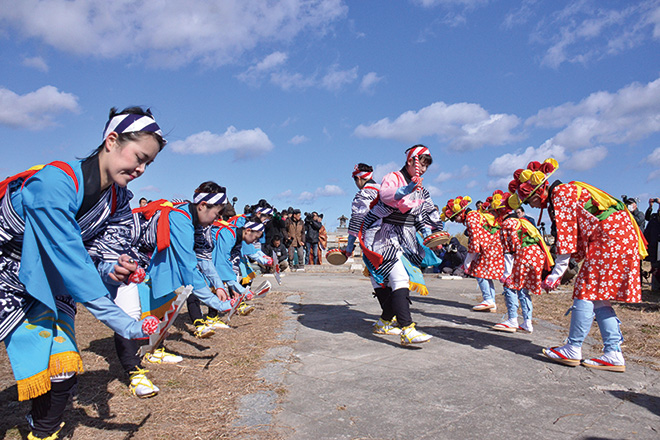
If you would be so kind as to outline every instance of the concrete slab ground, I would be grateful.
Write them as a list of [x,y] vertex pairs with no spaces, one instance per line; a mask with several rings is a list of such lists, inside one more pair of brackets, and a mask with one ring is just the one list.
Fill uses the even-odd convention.
[[[434,336],[429,342],[418,346],[401,347],[397,336],[373,335],[370,328],[381,312],[367,278],[353,274],[297,273],[287,274],[284,285],[276,288],[291,293],[287,300],[291,321],[285,325],[285,337],[292,340],[292,350],[275,356],[281,368],[283,399],[270,424],[290,440],[353,439],[653,439],[660,439],[660,372],[629,362],[626,373],[595,371],[582,367],[566,367],[547,360],[540,354],[543,347],[562,344],[562,337],[558,327],[534,319],[534,334],[508,334],[489,330],[492,325],[502,320],[502,313],[476,313],[470,309],[480,298],[475,280],[443,280],[431,275],[426,276],[430,296],[413,295],[411,309],[418,328]],[[583,356],[596,356],[601,348],[584,347]]]

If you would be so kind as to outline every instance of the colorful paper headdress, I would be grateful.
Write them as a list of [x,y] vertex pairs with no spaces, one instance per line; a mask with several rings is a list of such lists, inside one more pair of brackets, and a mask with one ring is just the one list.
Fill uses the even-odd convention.
[[496,190],[493,194],[486,199],[486,203],[488,204],[487,210],[494,211],[503,209],[509,212],[513,209],[509,206],[508,202],[511,196],[510,192],[504,192],[500,190]]
[[468,195],[464,197],[457,197],[448,201],[446,206],[442,209],[441,216],[443,221],[448,219],[450,220],[463,211],[468,207],[472,200]]
[[[548,158],[542,163],[535,161],[530,162],[526,169],[519,169],[514,172],[513,179],[509,184],[509,190],[512,194],[508,205],[515,209],[527,200],[539,189],[544,189],[548,184],[548,179],[558,168],[558,162],[553,158]],[[512,195],[518,195],[515,199]]]

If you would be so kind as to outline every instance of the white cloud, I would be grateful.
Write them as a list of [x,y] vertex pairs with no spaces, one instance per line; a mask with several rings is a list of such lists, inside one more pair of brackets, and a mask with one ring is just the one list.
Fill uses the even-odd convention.
[[377,84],[385,78],[377,75],[375,72],[370,72],[363,76],[360,85],[360,91],[364,93],[373,93],[374,88],[376,84]]
[[338,70],[337,65],[331,67],[329,72],[321,79],[320,84],[321,87],[330,91],[337,91],[344,87],[345,85],[353,83],[357,78],[357,67],[345,70]]
[[327,73],[318,80],[317,73],[307,76],[301,73],[288,71],[284,67],[288,58],[287,54],[280,52],[274,52],[266,57],[261,61],[251,66],[244,72],[236,76],[238,79],[253,86],[259,85],[264,79],[268,77],[271,83],[279,87],[284,90],[299,89],[303,90],[312,87],[317,87],[332,91],[337,91],[343,88],[345,85],[353,83],[357,78],[357,73],[358,67],[344,70],[340,70],[337,65],[333,65],[329,68]]
[[447,172],[443,172],[439,173],[437,177],[433,181],[438,183],[447,181],[452,180],[463,180],[470,177],[474,176],[475,172],[473,168],[472,168],[467,165],[463,165],[460,169],[452,173]]
[[276,85],[284,90],[299,89],[306,89],[315,85],[317,80],[313,77],[304,77],[301,73],[279,72],[273,72],[270,76],[270,82],[275,85]]
[[518,153],[508,153],[498,157],[489,165],[488,175],[496,177],[507,176],[512,177],[514,171],[521,168],[525,168],[529,162],[534,161],[542,162],[547,158],[552,157],[560,162],[564,160],[566,156],[564,147],[555,144],[547,140],[544,144],[537,148],[529,147],[522,152]]
[[436,136],[442,141],[447,141],[453,150],[470,150],[479,148],[485,145],[502,145],[518,139],[518,135],[513,134],[512,130],[518,126],[520,122],[518,116],[503,114],[490,114],[479,105],[468,103],[460,103],[448,105],[443,102],[436,102],[417,111],[408,111],[402,114],[392,122],[388,117],[367,125],[360,125],[355,129],[354,134],[360,137],[393,139],[408,143],[415,142],[426,136]]
[[441,183],[449,180],[453,177],[452,173],[444,172],[442,172],[438,174],[438,176],[434,179],[434,183],[435,182]]
[[658,38],[660,17],[657,0],[649,0],[634,2],[621,2],[610,8],[603,2],[588,0],[574,2],[568,2],[564,8],[542,18],[532,39],[543,45],[551,44],[542,59],[542,64],[556,69],[563,63],[585,63],[622,52],[638,46],[648,39]]
[[488,181],[486,187],[489,191],[493,191],[497,189],[500,189],[504,191],[508,191],[508,185],[512,178],[512,173],[511,175]]
[[32,130],[38,130],[54,124],[53,117],[64,112],[72,112],[76,114],[79,110],[78,99],[74,94],[60,92],[54,86],[45,86],[35,91],[21,96],[5,88],[0,88],[0,124],[18,128],[26,128]]
[[598,147],[590,148],[577,151],[571,155],[571,156],[565,163],[566,168],[581,171],[587,170],[593,168],[606,157],[608,153],[607,148],[599,145]]
[[437,187],[432,185],[428,185],[424,184],[424,188],[428,190],[431,197],[439,197],[445,193],[446,191],[443,190]]
[[658,147],[647,157],[646,161],[655,166],[656,166],[660,167],[660,147]]
[[[660,167],[660,147],[658,147],[644,160],[655,167]],[[660,169],[655,169],[657,170],[652,171],[647,178],[647,182],[653,180],[660,178]]]
[[591,147],[594,143],[605,144],[621,144],[633,142],[645,138],[654,133],[660,131],[660,78],[646,84],[633,83],[613,93],[602,91],[594,93],[576,104],[568,103],[541,110],[534,116],[529,118],[524,124],[540,127],[563,128],[554,138],[554,142],[569,148]]
[[290,189],[288,189],[278,194],[273,198],[278,199],[290,199],[293,195],[293,191]]
[[275,71],[270,74],[270,82],[284,90],[298,89],[303,90],[312,87],[316,87],[332,91],[336,91],[340,90],[345,86],[354,82],[357,78],[357,67],[344,70],[338,70],[337,66],[333,65],[329,69],[327,73],[319,79],[316,74],[310,76],[306,76],[298,72],[294,73],[284,70]]
[[314,194],[310,192],[306,191],[303,191],[298,197],[298,201],[301,202],[311,202],[315,200],[316,198]]
[[57,49],[79,55],[106,58],[146,58],[151,64],[176,66],[196,61],[208,65],[216,66],[233,62],[241,55],[262,43],[270,44],[275,41],[289,42],[303,32],[324,34],[333,22],[346,16],[348,9],[342,0],[292,0],[276,2],[264,2],[260,0],[189,0],[184,2],[176,0],[165,0],[157,2],[122,2],[99,0],[24,0],[20,1],[0,0],[0,21],[11,26],[23,37],[36,38]]
[[303,135],[296,135],[288,141],[291,144],[296,145],[307,142],[310,141],[308,140],[310,139]]
[[267,71],[272,69],[285,63],[288,57],[289,56],[285,53],[277,51],[267,56],[260,62],[255,66],[255,70],[260,71]]
[[27,57],[23,58],[22,64],[27,67],[33,68],[45,73],[49,71],[49,67],[45,60],[41,57],[37,56],[35,57]]
[[373,166],[374,170],[373,174],[373,178],[376,182],[380,183],[385,175],[389,173],[400,169],[402,165],[393,161],[385,164],[378,164]]
[[249,67],[248,70],[236,76],[238,79],[251,85],[257,85],[263,74],[272,70],[286,63],[288,56],[286,53],[280,52],[279,51],[270,54],[262,60],[254,65]]
[[282,127],[286,127],[292,124],[293,123],[297,122],[297,118],[295,117],[289,117],[279,126]]
[[235,158],[241,158],[251,155],[264,153],[273,149],[274,147],[267,135],[259,128],[248,130],[237,130],[235,127],[231,126],[221,135],[205,131],[192,135],[182,141],[175,141],[171,143],[171,149],[175,152],[182,154],[213,154],[233,150]]
[[540,0],[523,0],[518,8],[511,11],[506,15],[504,21],[503,25],[505,29],[510,29],[517,25],[523,24],[528,22],[535,13],[533,6]]
[[424,7],[430,8],[431,7],[440,6],[449,7],[453,6],[474,7],[487,4],[490,0],[414,0],[414,2],[419,4]]
[[466,186],[467,189],[476,188],[474,187],[478,186],[478,181],[476,180],[471,180]]
[[346,194],[338,185],[325,185],[324,187],[320,187],[313,191],[304,191],[296,196],[291,189],[285,191],[276,195],[275,199],[291,200],[295,199],[297,202],[305,204],[310,204],[319,198],[340,196]]
[[306,191],[302,191],[297,198],[297,202],[308,204],[322,197],[331,197],[344,195],[346,193],[339,186],[335,185],[324,185],[326,186],[317,188],[314,192]]
[[339,186],[335,185],[326,185],[322,188],[320,188],[316,190],[315,194],[319,197],[324,197],[337,196],[345,194],[345,193]]

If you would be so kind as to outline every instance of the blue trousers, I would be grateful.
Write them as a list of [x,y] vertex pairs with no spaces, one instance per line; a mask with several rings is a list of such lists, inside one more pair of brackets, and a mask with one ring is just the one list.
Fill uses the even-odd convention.
[[477,278],[476,279],[479,287],[482,293],[483,301],[486,302],[495,302],[495,294],[494,281],[489,279]]
[[514,290],[504,286],[503,294],[507,308],[509,319],[517,319],[518,315],[517,311],[519,302],[522,314],[524,320],[531,320],[533,308],[531,297],[526,289]]
[[575,299],[569,312],[571,313],[571,322],[569,331],[568,344],[580,347],[588,334],[595,317],[599,327],[604,347],[603,352],[621,351],[620,345],[623,339],[619,324],[620,323],[613,308],[608,300],[602,301],[592,301]]

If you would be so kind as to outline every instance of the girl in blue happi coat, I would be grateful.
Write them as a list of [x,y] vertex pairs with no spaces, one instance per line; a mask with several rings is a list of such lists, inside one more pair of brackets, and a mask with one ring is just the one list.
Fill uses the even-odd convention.
[[[140,237],[134,245],[142,254],[153,252],[147,272],[150,277],[150,298],[158,299],[170,294],[180,286],[193,285],[193,295],[206,305],[220,311],[228,311],[232,306],[225,296],[218,296],[211,290],[198,266],[197,256],[195,252],[195,228],[208,227],[219,218],[226,199],[226,189],[213,182],[208,181],[201,184],[194,192],[193,202],[174,205],[170,202],[163,200],[153,202],[145,207],[134,210],[135,214],[144,214],[145,221],[136,226],[142,230],[134,234]],[[149,306],[143,305],[143,310],[148,310]]]
[[43,167],[36,167],[6,180],[0,184],[0,269],[0,339],[4,340],[18,387],[18,400],[32,400],[32,407],[28,417],[30,428],[29,439],[56,439],[61,428],[64,410],[82,369],[82,362],[76,345],[74,320],[77,303],[82,303],[100,320],[126,338],[144,337],[154,331],[158,321],[153,316],[139,322],[126,314],[112,302],[112,293],[138,266],[124,251],[129,248],[131,214],[129,202],[133,195],[125,186],[142,174],[165,144],[161,131],[150,112],[139,108],[130,108],[118,113],[113,107],[103,134],[103,142],[92,155],[81,161],[52,163]]
[[[217,222],[214,234],[216,240],[213,252],[213,263],[218,275],[235,296],[244,295],[247,300],[251,299],[252,295],[241,281],[246,277],[240,276],[247,262],[248,255],[267,266],[274,264],[272,258],[255,249],[253,243],[257,242],[264,232],[264,224],[253,221],[247,221],[240,227],[236,228],[225,222]],[[238,313],[246,315],[253,310],[252,306],[243,303],[237,309]]]
[[[195,240],[196,230],[203,230],[211,225],[218,217],[226,200],[226,189],[213,182],[204,182],[195,191],[192,203],[188,202],[174,204],[166,200],[158,200],[133,210],[132,235],[132,249],[142,267],[146,268],[148,280],[132,288],[140,293],[138,299],[132,294],[123,295],[121,299],[128,309],[141,311],[143,316],[151,314],[162,317],[176,297],[175,290],[182,286],[193,285],[193,292],[189,298],[199,301],[219,310],[227,310],[232,306],[225,296],[217,295],[209,289],[205,279],[197,265],[197,256],[195,250]],[[143,369],[138,352],[140,342],[116,335],[115,344],[120,363],[130,378],[129,390],[139,398],[154,397],[160,390],[147,376],[148,370]],[[176,363],[183,361],[181,357],[167,352],[162,348],[144,357],[148,363]]]

